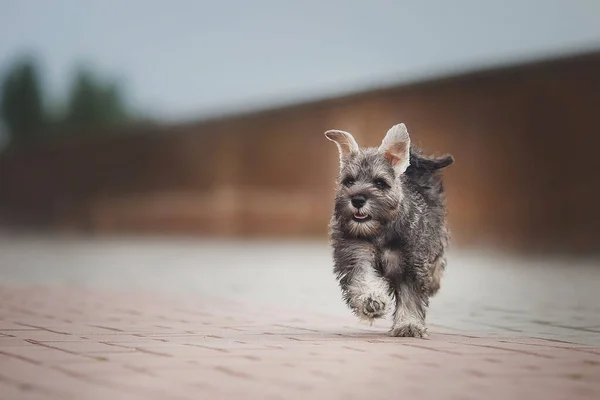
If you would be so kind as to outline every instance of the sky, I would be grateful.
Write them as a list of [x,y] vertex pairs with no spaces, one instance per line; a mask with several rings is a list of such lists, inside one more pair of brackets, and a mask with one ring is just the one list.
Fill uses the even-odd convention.
[[222,0],[218,1],[186,0],[0,0],[0,74],[4,74],[14,58],[22,54],[37,54],[43,67],[45,87],[55,102],[63,100],[76,65],[85,64],[123,83],[130,102],[136,109],[168,121],[192,120],[208,116],[265,108],[337,95],[380,86],[410,82],[467,71],[600,49],[600,0],[409,0],[302,0]]

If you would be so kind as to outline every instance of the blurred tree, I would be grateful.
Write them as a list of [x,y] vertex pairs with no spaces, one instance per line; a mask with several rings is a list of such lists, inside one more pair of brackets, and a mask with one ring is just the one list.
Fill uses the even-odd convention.
[[129,111],[121,89],[117,82],[98,80],[88,68],[78,68],[63,108],[51,102],[49,110],[44,108],[45,103],[40,82],[39,72],[34,57],[22,57],[17,60],[1,82],[0,93],[0,119],[3,123],[11,144],[29,143],[41,138],[42,133],[49,137],[60,138],[82,133],[91,128],[108,128],[112,126],[140,120],[140,118]]
[[12,142],[16,143],[23,142],[28,142],[36,138],[40,134],[44,127],[45,121],[42,92],[40,82],[38,69],[33,58],[27,57],[17,61],[9,71],[2,83],[1,94],[0,113],[9,133]]
[[113,83],[105,84],[96,80],[90,71],[86,69],[80,69],[77,73],[69,96],[68,105],[64,123],[70,128],[78,129],[94,127],[104,127],[128,121],[128,114],[122,94],[117,85]]
[[132,117],[128,110],[123,97],[121,88],[116,83],[111,83],[100,89],[100,101],[104,116],[104,120],[108,123],[119,123],[129,121]]
[[4,123],[0,117],[0,152],[7,146],[9,139],[8,131]]

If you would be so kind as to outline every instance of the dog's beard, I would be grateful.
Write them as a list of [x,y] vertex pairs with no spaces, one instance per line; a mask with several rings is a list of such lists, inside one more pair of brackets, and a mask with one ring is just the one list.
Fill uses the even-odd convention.
[[348,232],[357,237],[369,237],[378,236],[381,231],[381,224],[375,220],[371,220],[363,222],[357,222],[352,219],[347,223],[347,228]]
[[342,205],[338,203],[337,212],[337,218],[341,225],[344,231],[355,237],[373,237],[381,234],[383,224],[372,206],[368,203],[360,209],[357,209],[351,205],[350,201],[344,201]]

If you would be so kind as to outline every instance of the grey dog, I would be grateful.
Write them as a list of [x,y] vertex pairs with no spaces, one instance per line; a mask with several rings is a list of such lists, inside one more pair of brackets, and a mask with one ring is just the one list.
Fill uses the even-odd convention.
[[378,148],[360,148],[350,133],[337,130],[326,131],[324,135],[338,146],[340,159],[340,170],[333,215],[329,226],[331,244],[333,248],[334,270],[346,303],[359,318],[371,322],[375,319],[384,317],[394,307],[391,336],[422,337],[427,335],[425,319],[430,297],[437,293],[446,264],[445,254],[450,236],[446,224],[446,210],[444,190],[439,170],[453,163],[453,156],[425,157],[412,145],[405,124],[397,124],[389,130]]

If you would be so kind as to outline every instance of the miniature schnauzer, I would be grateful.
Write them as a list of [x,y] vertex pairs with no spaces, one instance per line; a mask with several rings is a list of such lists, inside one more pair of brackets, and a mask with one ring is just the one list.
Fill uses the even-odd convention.
[[437,158],[423,156],[411,143],[405,124],[397,124],[388,131],[379,148],[360,148],[350,133],[337,130],[326,131],[325,136],[339,147],[340,171],[333,215],[329,227],[334,260],[334,270],[346,303],[359,318],[371,322],[375,319],[384,317],[395,299],[391,336],[422,337],[427,335],[425,319],[430,297],[437,293],[446,264],[445,253],[449,239],[446,223],[446,210],[443,183],[438,171],[454,162],[453,157],[449,155]]

